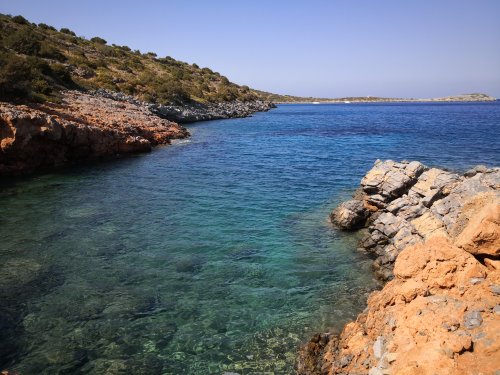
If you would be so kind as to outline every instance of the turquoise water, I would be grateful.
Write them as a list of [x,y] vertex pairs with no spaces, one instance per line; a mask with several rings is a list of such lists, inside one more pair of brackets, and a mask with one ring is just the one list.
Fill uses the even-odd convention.
[[14,369],[24,374],[151,374],[292,373],[296,348],[314,332],[340,328],[363,309],[367,293],[377,286],[370,271],[370,260],[356,250],[356,235],[340,233],[328,225],[327,214],[336,203],[348,197],[377,158],[418,159],[428,164],[463,170],[477,164],[500,165],[500,104],[295,105],[282,105],[269,113],[260,113],[251,118],[190,124],[191,138],[146,154],[19,179],[3,179],[0,183],[0,368]]

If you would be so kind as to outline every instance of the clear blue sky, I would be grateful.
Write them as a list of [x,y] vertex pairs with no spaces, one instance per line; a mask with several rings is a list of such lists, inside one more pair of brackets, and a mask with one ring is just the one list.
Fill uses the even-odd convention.
[[333,97],[354,96],[430,97],[473,92],[485,92],[500,98],[500,0],[342,0],[230,0],[169,0],[162,1],[96,0],[0,0],[0,12],[14,15],[21,14],[33,22],[42,22],[58,27],[67,27],[84,37],[101,36],[109,42],[174,58],[212,68],[237,83],[272,92],[296,95]]

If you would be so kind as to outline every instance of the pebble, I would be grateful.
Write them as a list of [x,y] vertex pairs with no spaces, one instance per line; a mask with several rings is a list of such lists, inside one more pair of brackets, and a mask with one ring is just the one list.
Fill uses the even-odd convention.
[[382,356],[384,352],[385,340],[383,336],[378,336],[378,337],[373,346],[373,350],[375,358],[380,359]]
[[381,369],[377,367],[372,367],[369,371],[368,375],[384,375]]
[[500,295],[500,285],[491,285],[490,288],[491,291],[496,295]]
[[484,281],[486,279],[482,278],[471,278],[470,281],[471,284],[474,285],[478,284]]
[[473,311],[466,313],[464,316],[464,326],[468,329],[473,329],[480,326],[482,324],[483,320],[480,312],[478,311]]

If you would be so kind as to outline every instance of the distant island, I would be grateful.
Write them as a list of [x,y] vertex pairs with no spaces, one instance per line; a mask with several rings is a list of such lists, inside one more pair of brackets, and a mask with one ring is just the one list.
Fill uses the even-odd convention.
[[283,103],[358,103],[391,102],[489,102],[494,101],[497,99],[484,93],[476,93],[464,94],[435,98],[392,98],[371,96],[361,97],[322,98],[306,97],[300,97],[284,95],[277,95],[263,92],[259,92],[265,99],[278,104]]

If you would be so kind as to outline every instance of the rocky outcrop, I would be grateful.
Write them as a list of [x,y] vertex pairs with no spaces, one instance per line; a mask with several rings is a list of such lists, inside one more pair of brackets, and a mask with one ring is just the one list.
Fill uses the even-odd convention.
[[63,94],[62,104],[50,103],[26,106],[0,103],[0,174],[20,173],[44,167],[58,166],[68,162],[105,157],[121,154],[149,151],[152,146],[169,143],[173,139],[189,137],[187,130],[178,124],[160,118],[141,106],[126,102],[121,102],[76,91],[68,91]]
[[[357,200],[362,203],[368,218],[368,235],[361,244],[374,243],[370,248],[379,248],[377,261],[388,254],[394,258],[390,280],[381,291],[374,292],[369,296],[367,308],[338,335],[327,333],[317,335],[300,349],[298,364],[298,374],[368,374],[373,375],[396,374],[495,374],[500,367],[500,219],[499,168],[477,167],[461,176],[447,171],[426,167],[418,163],[378,161],[362,182],[362,194],[357,194]],[[334,220],[343,218],[338,209],[333,212]]]
[[331,213],[330,218],[333,224],[344,230],[349,230],[358,229],[364,226],[368,217],[369,217],[369,212],[366,208],[362,201],[354,199],[342,203]]
[[137,98],[121,93],[100,89],[94,92],[95,95],[140,106],[165,119],[179,123],[185,123],[210,120],[236,118],[247,117],[256,112],[260,112],[267,111],[276,107],[272,102],[259,100],[243,102],[244,101],[236,101],[204,104],[195,102],[187,102],[181,105],[164,105],[152,103],[141,102]]
[[[392,268],[397,255],[407,246],[418,243],[437,235],[448,237],[456,235],[470,219],[467,215],[467,204],[474,195],[479,202],[486,203],[499,195],[500,179],[500,168],[489,169],[481,165],[462,175],[436,168],[429,168],[418,162],[396,162],[389,160],[377,162],[361,181],[361,188],[355,199],[342,204],[331,213],[331,221],[342,229],[355,229],[365,222],[367,230],[360,242],[360,247],[376,256],[374,266],[377,276],[384,281],[393,278]],[[479,233],[476,243],[487,233]],[[458,216],[464,207],[463,216]]]
[[[499,248],[500,218],[500,203],[498,199],[475,212],[480,222],[471,221],[455,240],[442,236],[436,236],[423,243],[408,247],[399,254],[395,263],[394,272],[395,277],[380,291],[372,293],[368,301],[368,307],[355,321],[348,324],[339,336],[324,336],[322,347],[316,337],[303,348],[299,369],[300,374],[368,374],[372,375],[423,374],[495,374],[500,367],[500,268],[496,259],[490,259],[492,263],[482,262],[472,255],[482,252],[482,248]],[[479,244],[476,240],[478,231],[487,234]],[[467,251],[459,247],[459,242],[471,244]]]
[[100,89],[90,93],[67,91],[62,93],[63,98],[60,104],[51,103],[23,105],[16,105],[0,102],[0,175],[30,172],[42,167],[53,167],[69,162],[151,150],[153,146],[170,143],[172,139],[189,137],[188,131],[177,123],[182,123],[207,120],[246,117],[258,111],[266,111],[276,106],[270,102],[260,101],[242,102],[238,101],[212,104],[190,103],[177,106],[167,106],[139,101],[134,97],[121,93]]

